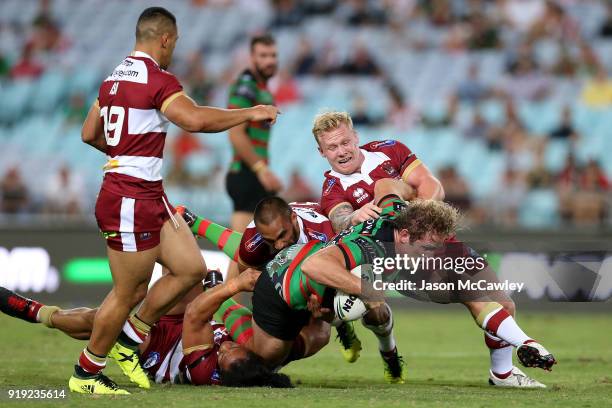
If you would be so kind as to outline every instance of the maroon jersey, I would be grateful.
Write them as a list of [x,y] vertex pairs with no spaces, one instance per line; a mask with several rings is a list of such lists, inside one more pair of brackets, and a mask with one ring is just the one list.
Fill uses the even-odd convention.
[[339,203],[349,202],[356,210],[374,199],[374,182],[384,178],[405,179],[421,162],[410,149],[400,142],[393,140],[371,142],[360,147],[364,158],[360,171],[349,175],[343,175],[332,170],[326,171],[321,198],[321,206],[324,214],[328,215]]
[[[289,203],[292,210],[297,216],[300,233],[297,244],[303,244],[315,239],[324,242],[328,241],[335,235],[330,220],[322,214],[319,203]],[[257,231],[253,220],[247,227],[242,237],[239,248],[239,255],[241,263],[255,267],[259,267],[272,259],[277,252],[265,242],[263,238]]]
[[147,54],[135,51],[133,56],[127,57],[100,86],[98,99],[107,147],[108,162],[104,167],[105,175],[102,188],[121,196],[139,199],[159,199],[163,193],[161,172],[164,144],[169,122],[163,113],[168,105],[182,92],[182,87],[174,75],[164,70]]
[[149,335],[149,341],[145,349],[141,354],[143,363],[143,367],[156,383],[170,382],[175,383],[189,382],[197,385],[210,384],[219,384],[219,372],[217,362],[217,355],[219,348],[222,343],[231,339],[224,325],[211,320],[213,335],[213,343],[205,350],[197,350],[184,357],[182,341],[183,315],[167,315],[160,318],[158,324],[153,327]]

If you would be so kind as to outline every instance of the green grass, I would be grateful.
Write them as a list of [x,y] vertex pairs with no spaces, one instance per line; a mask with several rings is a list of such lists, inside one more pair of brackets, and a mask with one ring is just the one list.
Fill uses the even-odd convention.
[[[423,406],[446,407],[519,407],[523,406],[588,407],[612,406],[611,340],[612,316],[603,314],[562,314],[521,312],[519,322],[526,332],[538,339],[554,353],[559,362],[552,373],[534,369],[523,369],[529,374],[548,385],[547,390],[517,390],[497,389],[487,385],[488,352],[483,343],[482,334],[465,312],[447,310],[396,313],[395,330],[400,349],[407,363],[408,381],[403,385],[388,385],[383,382],[382,368],[374,337],[360,327],[358,331],[364,344],[361,358],[354,364],[346,364],[338,351],[338,344],[331,344],[311,359],[293,363],[283,370],[296,382],[296,389],[284,390],[158,385],[148,391],[141,391],[130,386],[110,361],[107,374],[132,391],[130,397],[111,397],[70,395],[62,402],[19,402],[13,406],[87,406],[174,407],[292,407],[400,407]],[[5,394],[0,397],[0,406],[7,406],[6,390],[16,388],[51,388],[66,387],[72,368],[84,343],[73,340],[56,331],[0,316],[0,390]]]

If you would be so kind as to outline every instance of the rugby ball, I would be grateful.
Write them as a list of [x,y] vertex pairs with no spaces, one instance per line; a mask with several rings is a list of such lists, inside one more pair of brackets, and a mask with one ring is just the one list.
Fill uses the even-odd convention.
[[[344,321],[352,321],[360,318],[368,311],[363,301],[357,296],[348,294],[338,290],[334,298],[333,304],[335,316],[338,319]],[[368,267],[357,266],[350,271],[350,273],[365,280],[372,281],[372,274]]]

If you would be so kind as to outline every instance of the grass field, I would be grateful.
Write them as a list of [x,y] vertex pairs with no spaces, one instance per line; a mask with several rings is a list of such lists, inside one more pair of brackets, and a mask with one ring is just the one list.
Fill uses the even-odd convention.
[[[85,407],[92,406],[167,407],[282,407],[398,407],[423,406],[446,407],[511,407],[534,406],[575,407],[597,407],[612,406],[612,316],[604,314],[565,313],[561,314],[522,312],[518,321],[526,332],[538,339],[554,353],[559,362],[552,373],[531,369],[524,369],[528,374],[549,385],[546,390],[517,390],[497,389],[487,385],[488,352],[483,343],[482,334],[465,312],[440,308],[433,311],[396,313],[396,335],[408,369],[408,382],[403,385],[388,385],[383,382],[382,367],[374,338],[360,327],[359,333],[365,345],[359,362],[349,365],[343,361],[336,344],[331,344],[313,358],[292,364],[283,370],[295,381],[296,388],[288,390],[240,389],[167,385],[157,386],[147,392],[130,387],[111,361],[106,373],[134,393],[128,397],[109,397],[70,395],[63,401],[35,401],[10,403],[15,406],[66,406]],[[8,406],[7,389],[25,388],[64,388],[83,343],[70,339],[58,332],[12,319],[2,315],[0,319],[0,406]]]

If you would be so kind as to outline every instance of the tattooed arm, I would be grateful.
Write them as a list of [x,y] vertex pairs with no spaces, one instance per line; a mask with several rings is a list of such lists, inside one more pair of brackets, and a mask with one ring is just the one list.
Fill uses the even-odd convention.
[[381,211],[381,209],[372,203],[368,203],[359,209],[354,211],[352,205],[346,201],[335,206],[330,213],[329,218],[332,224],[333,230],[337,233],[347,228],[352,225],[356,225],[371,218],[378,218]]

